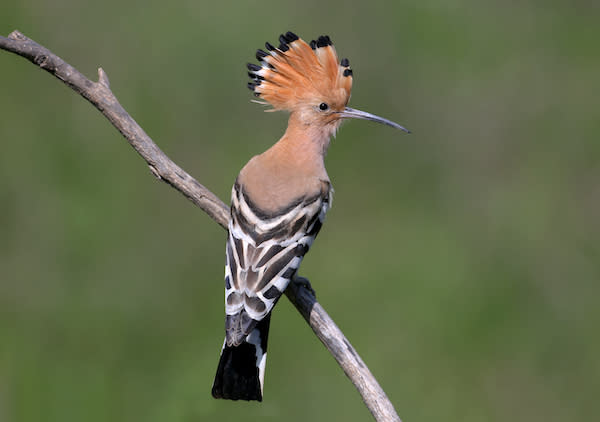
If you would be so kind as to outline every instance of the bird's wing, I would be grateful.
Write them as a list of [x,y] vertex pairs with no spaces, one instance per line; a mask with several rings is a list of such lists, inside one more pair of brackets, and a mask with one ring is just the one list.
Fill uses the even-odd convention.
[[226,291],[226,322],[227,344],[239,344],[271,310],[291,280],[321,227],[327,211],[330,207],[332,191],[329,182],[322,182],[322,189],[314,195],[301,197],[295,202],[276,212],[266,212],[258,208],[243,190],[239,182],[234,185],[232,195],[231,215],[227,242],[225,279]]

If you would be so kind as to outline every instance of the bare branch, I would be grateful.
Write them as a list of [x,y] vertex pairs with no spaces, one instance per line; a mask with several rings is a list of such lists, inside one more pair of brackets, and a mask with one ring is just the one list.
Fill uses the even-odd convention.
[[226,229],[228,220],[228,210],[226,205],[216,196],[168,158],[119,103],[109,87],[108,77],[102,69],[98,70],[99,82],[92,82],[77,70],[47,49],[17,31],[13,31],[8,38],[0,37],[0,48],[7,50],[26,58],[32,62],[55,76],[89,101],[115,126],[147,163],[155,177],[169,184],[179,191]]
[[[91,81],[73,67],[44,47],[17,31],[13,31],[7,38],[0,37],[0,48],[14,53],[27,59],[55,76],[89,101],[107,118],[146,162],[154,176],[172,186],[204,211],[215,221],[223,227],[227,229],[229,214],[228,207],[215,195],[167,157],[119,103],[110,89],[107,75],[101,68],[98,70],[99,82]],[[285,292],[288,298],[303,316],[321,341],[328,349],[362,396],[363,400],[377,421],[401,421],[391,403],[367,367],[341,331],[317,301],[310,289],[305,287],[299,279],[300,283],[291,283]]]

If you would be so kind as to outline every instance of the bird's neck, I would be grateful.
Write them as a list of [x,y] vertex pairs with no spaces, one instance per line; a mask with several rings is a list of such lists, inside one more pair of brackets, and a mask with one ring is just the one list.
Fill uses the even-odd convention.
[[331,128],[324,127],[319,125],[312,125],[303,123],[299,118],[292,113],[289,118],[287,130],[281,139],[271,148],[271,152],[276,154],[281,158],[288,162],[303,168],[312,168],[324,170],[324,158],[326,154],[330,143],[331,134]]
[[238,181],[257,206],[266,211],[273,212],[284,208],[288,204],[306,195],[310,196],[319,192],[322,188],[324,182],[330,182],[324,164],[324,158],[330,139],[329,133],[314,127],[302,124],[291,117],[287,130],[281,139],[264,153],[252,158],[239,174]]

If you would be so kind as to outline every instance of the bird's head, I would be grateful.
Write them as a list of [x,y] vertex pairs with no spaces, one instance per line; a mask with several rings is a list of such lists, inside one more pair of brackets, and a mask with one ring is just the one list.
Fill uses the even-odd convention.
[[391,121],[369,113],[347,107],[351,94],[353,76],[348,59],[339,60],[329,36],[322,36],[308,44],[292,32],[288,32],[279,37],[280,44],[277,48],[267,42],[265,46],[267,51],[261,49],[257,50],[256,57],[260,65],[248,63],[248,75],[253,80],[247,84],[255,95],[269,103],[276,110],[288,110],[299,124],[327,128],[332,134],[344,119],[354,118],[375,121],[408,132],[405,128]]

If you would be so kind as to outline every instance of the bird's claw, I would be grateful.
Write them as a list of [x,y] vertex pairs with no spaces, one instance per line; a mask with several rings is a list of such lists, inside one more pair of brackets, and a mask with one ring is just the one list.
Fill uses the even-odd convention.
[[312,287],[310,281],[306,278],[299,276],[295,276],[292,281],[294,283],[298,286],[307,289],[316,299],[316,293]]

